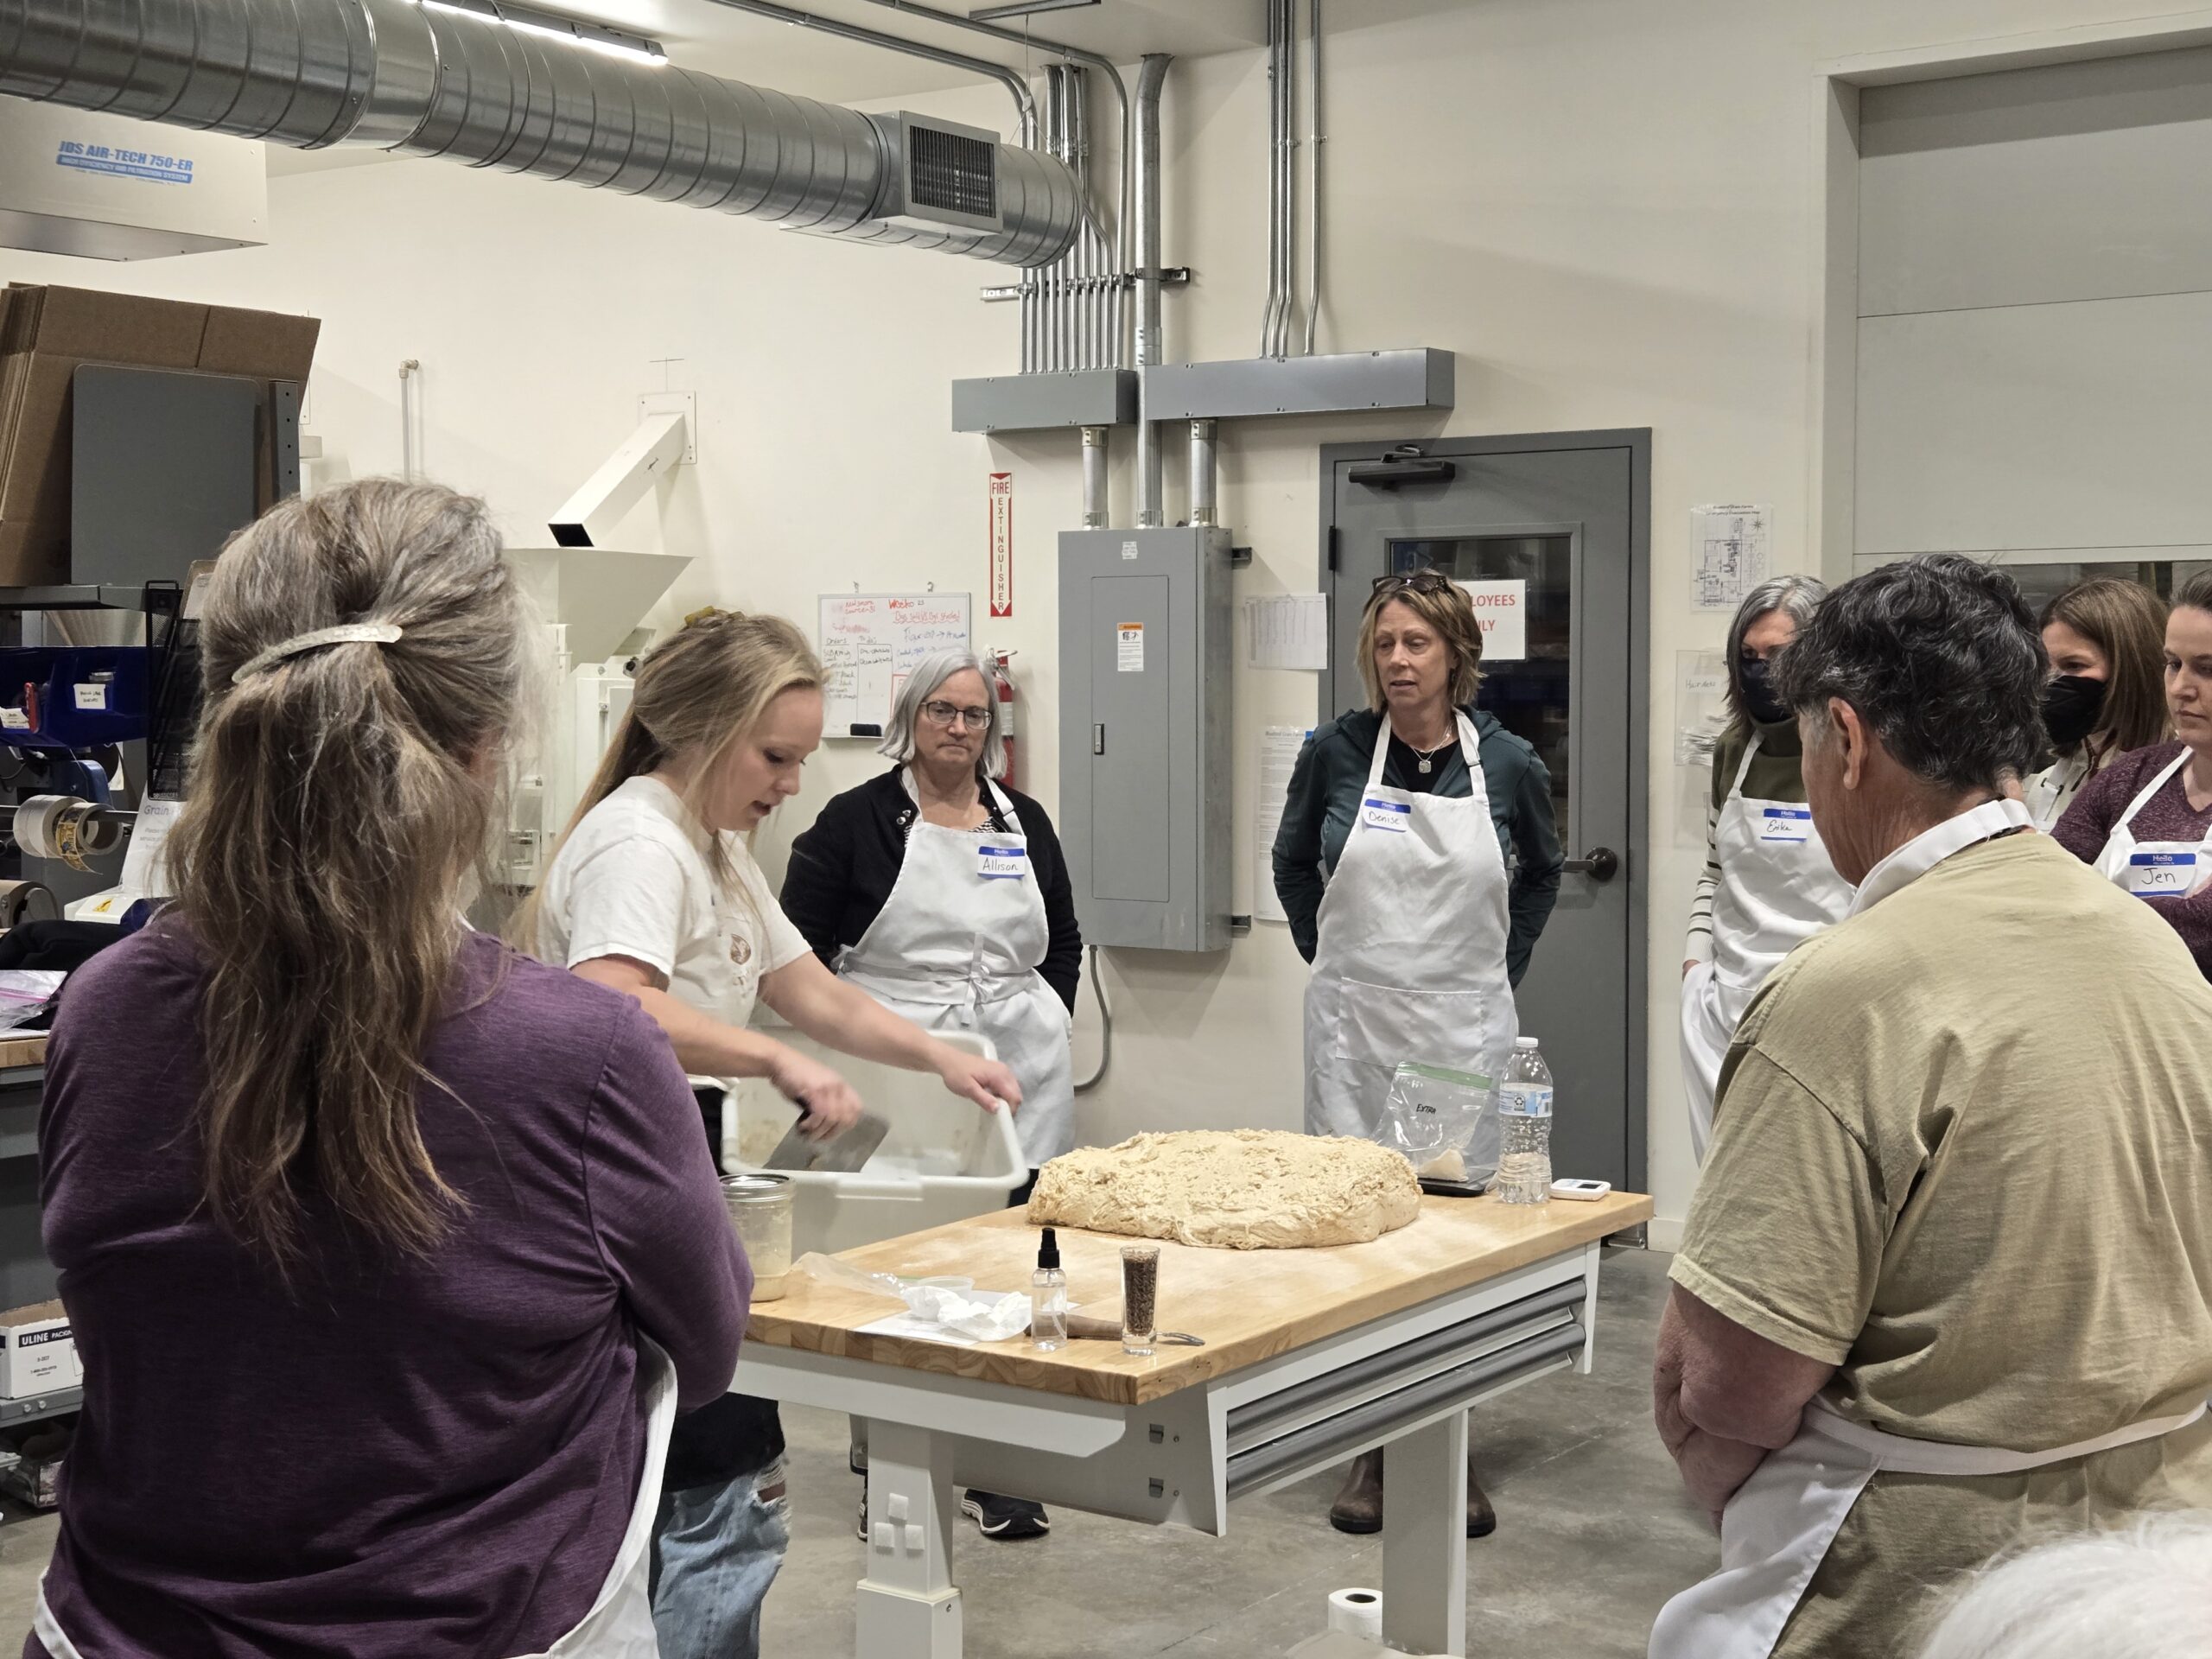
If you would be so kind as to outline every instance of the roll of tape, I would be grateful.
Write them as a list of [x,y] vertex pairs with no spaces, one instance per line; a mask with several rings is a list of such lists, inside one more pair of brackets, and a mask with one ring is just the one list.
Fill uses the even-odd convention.
[[54,820],[53,838],[61,861],[72,869],[80,872],[90,872],[85,830],[92,809],[89,804],[73,801],[65,805]]
[[0,880],[0,930],[10,929],[25,922],[59,919],[60,904],[52,892],[41,883],[22,880]]
[[1328,1601],[1327,1630],[1374,1641],[1380,1641],[1382,1633],[1382,1596],[1379,1591],[1363,1587],[1349,1587],[1332,1592]]
[[35,796],[17,807],[14,826],[14,837],[23,852],[30,856],[47,859],[58,859],[63,856],[56,835],[56,824],[63,810],[73,804],[69,798],[54,796]]

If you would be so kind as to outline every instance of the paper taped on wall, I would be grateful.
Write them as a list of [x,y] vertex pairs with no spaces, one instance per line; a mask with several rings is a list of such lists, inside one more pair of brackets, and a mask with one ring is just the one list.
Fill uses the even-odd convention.
[[1733,611],[1753,588],[1767,578],[1770,556],[1772,508],[1770,505],[1730,504],[1692,507],[1692,604],[1699,609]]

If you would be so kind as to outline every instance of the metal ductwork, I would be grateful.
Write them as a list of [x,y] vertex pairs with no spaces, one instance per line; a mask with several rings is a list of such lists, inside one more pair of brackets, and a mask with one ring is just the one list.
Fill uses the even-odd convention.
[[464,162],[777,223],[791,229],[922,247],[1030,267],[1052,263],[1070,250],[1084,216],[1074,172],[1055,158],[917,116],[871,116],[505,24],[496,16],[400,0],[0,0],[0,93],[308,149],[345,144]]

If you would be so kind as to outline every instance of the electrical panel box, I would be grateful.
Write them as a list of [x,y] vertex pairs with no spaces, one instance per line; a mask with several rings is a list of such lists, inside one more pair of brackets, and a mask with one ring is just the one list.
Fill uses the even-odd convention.
[[1214,951],[1230,944],[1232,813],[1230,537],[1218,527],[1064,531],[1059,539],[1061,712],[1061,835],[1085,942],[1103,946]]

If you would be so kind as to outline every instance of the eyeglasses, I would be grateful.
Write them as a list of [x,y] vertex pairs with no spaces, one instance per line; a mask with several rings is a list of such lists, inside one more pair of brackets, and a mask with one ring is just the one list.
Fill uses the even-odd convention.
[[1376,578],[1373,583],[1372,598],[1407,590],[1426,593],[1449,592],[1453,585],[1452,579],[1446,574],[1431,568],[1426,568],[1410,572],[1389,574]]
[[985,707],[960,707],[940,700],[931,700],[922,704],[922,713],[931,724],[950,729],[958,719],[969,729],[981,729],[988,727],[991,712]]

